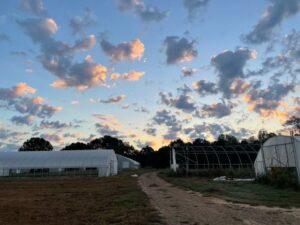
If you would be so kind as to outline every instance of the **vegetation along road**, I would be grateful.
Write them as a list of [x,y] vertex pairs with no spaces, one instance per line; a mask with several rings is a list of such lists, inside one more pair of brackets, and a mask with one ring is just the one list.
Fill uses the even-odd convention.
[[161,214],[166,223],[170,225],[184,224],[199,225],[222,225],[227,224],[236,225],[244,224],[247,225],[265,225],[300,224],[300,209],[271,208],[263,206],[252,206],[245,204],[230,203],[220,199],[212,197],[206,197],[197,192],[183,190],[167,182],[158,176],[156,172],[142,174],[139,179],[139,183],[145,193],[149,196],[151,203]]

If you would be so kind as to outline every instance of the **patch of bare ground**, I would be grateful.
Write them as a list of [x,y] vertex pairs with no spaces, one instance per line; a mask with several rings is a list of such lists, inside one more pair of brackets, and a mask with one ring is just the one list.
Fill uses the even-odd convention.
[[154,209],[150,205],[148,198],[142,191],[137,183],[137,178],[132,178],[129,174],[105,178],[71,178],[61,179],[57,178],[31,179],[6,179],[0,180],[0,225],[106,225],[110,224],[123,225],[161,224],[160,218]]
[[244,204],[238,204],[232,203],[213,197],[204,197],[199,193],[191,191],[187,191],[174,186],[157,176],[157,172],[150,172],[152,173],[143,174],[139,179],[139,183],[146,194],[149,196],[151,203],[161,214],[166,223],[170,225],[184,224],[195,225],[228,225],[239,225],[243,224],[248,225],[281,225],[285,224],[296,225],[300,224],[300,209],[271,208],[262,206],[252,206]]

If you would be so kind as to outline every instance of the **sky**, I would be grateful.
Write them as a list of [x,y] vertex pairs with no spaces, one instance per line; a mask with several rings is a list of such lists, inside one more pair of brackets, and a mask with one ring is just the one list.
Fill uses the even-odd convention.
[[225,2],[220,0],[90,0],[67,1],[55,0],[13,0],[0,2],[0,63],[1,67],[0,92],[0,150],[15,150],[31,137],[41,137],[50,141],[56,149],[76,141],[87,142],[98,137],[109,135],[122,139],[139,149],[147,145],[157,148],[179,138],[185,141],[191,141],[197,138],[205,138],[211,141],[223,133],[233,135],[240,139],[256,135],[260,129],[283,134],[287,132],[282,123],[292,116],[300,116],[299,74],[300,68],[300,0],[254,0],[250,1],[230,0]]

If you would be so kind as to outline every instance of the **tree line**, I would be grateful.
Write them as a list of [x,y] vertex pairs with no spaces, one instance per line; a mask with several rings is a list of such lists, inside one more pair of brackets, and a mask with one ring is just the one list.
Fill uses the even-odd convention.
[[[109,135],[94,139],[88,143],[76,142],[68,145],[61,149],[61,151],[74,150],[110,149],[113,149],[116,153],[133,159],[141,163],[141,167],[148,167],[163,168],[169,166],[170,149],[173,147],[204,146],[218,146],[241,145],[251,144],[258,146],[266,141],[267,139],[277,135],[274,133],[270,133],[263,129],[258,132],[257,138],[253,136],[247,139],[238,140],[235,136],[226,134],[220,134],[216,140],[212,142],[202,138],[198,138],[190,142],[184,142],[181,138],[171,142],[167,145],[155,150],[151,146],[146,146],[138,150],[128,143],[121,140],[115,137],[107,136]],[[23,143],[19,150],[20,151],[52,151],[53,147],[50,142],[42,138],[33,137]],[[300,118],[292,117],[283,124],[286,126],[293,129],[296,135],[300,135]]]
[[[263,142],[270,137],[275,136],[275,133],[269,133],[264,130],[260,130],[257,138],[253,137],[239,141],[234,135],[220,134],[216,141],[210,142],[207,140],[202,138],[198,138],[191,142],[185,142],[180,139],[170,142],[170,144],[163,146],[156,150],[149,146],[146,146],[139,150],[135,149],[132,145],[119,139],[115,137],[107,136],[107,135],[93,140],[87,143],[78,142],[72,143],[68,145],[61,149],[61,151],[74,150],[82,150],[105,149],[113,149],[116,153],[133,159],[141,163],[141,167],[148,167],[163,168],[169,166],[169,159],[170,151],[172,147],[178,147],[176,148],[191,146],[217,146],[255,144],[259,144]],[[23,143],[23,144],[19,149],[19,151],[52,151],[53,147],[50,142],[42,138],[36,137],[32,137]]]

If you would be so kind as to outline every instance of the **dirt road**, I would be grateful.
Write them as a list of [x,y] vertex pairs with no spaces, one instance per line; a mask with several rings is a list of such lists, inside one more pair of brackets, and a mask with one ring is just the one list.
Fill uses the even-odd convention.
[[300,210],[296,209],[266,208],[268,207],[257,207],[239,204],[230,203],[216,198],[208,197],[204,197],[199,193],[183,190],[172,185],[158,177],[156,172],[150,172],[142,175],[139,179],[139,183],[145,193],[149,196],[151,203],[161,214],[165,221],[169,225],[186,224],[193,225],[239,225],[243,224],[248,225],[286,225],[291,224],[296,225],[300,225]]

